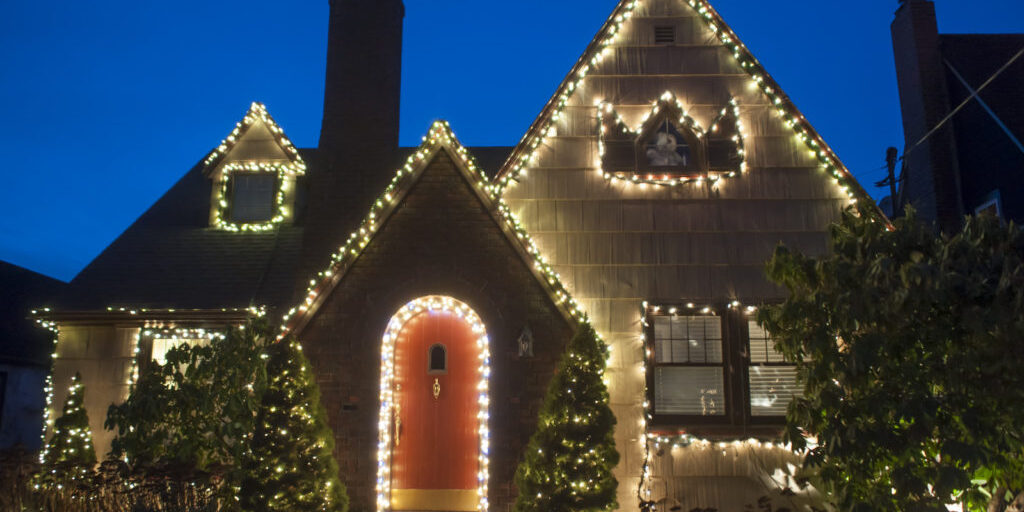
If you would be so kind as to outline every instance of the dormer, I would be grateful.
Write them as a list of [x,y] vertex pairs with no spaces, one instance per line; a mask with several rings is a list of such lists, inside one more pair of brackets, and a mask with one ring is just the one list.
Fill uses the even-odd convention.
[[248,112],[231,133],[205,160],[204,174],[212,181],[210,227],[239,232],[255,232],[266,231],[283,224],[287,225],[293,221],[296,183],[297,177],[305,174],[306,166],[295,147],[268,113],[264,105],[258,102],[252,104]]
[[703,129],[671,93],[666,92],[655,102],[636,128],[631,128],[609,102],[599,105],[601,159],[600,164],[606,178],[626,179],[636,182],[653,182],[669,184],[708,180],[715,181],[722,177],[733,176],[742,171],[744,159],[742,131],[736,104],[731,101],[712,122],[708,130]]

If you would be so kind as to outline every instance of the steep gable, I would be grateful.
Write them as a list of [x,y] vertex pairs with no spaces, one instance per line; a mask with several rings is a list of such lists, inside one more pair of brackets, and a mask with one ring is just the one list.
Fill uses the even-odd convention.
[[291,166],[299,174],[305,171],[306,165],[297,149],[288,138],[281,127],[275,122],[263,104],[258,102],[253,102],[243,119],[237,123],[232,131],[204,160],[204,173],[209,176],[219,171],[224,164],[232,162],[260,162]]
[[[557,134],[559,123],[564,121],[566,108],[589,75],[624,76],[651,76],[676,73],[686,66],[687,72],[704,76],[725,73],[747,76],[750,84],[745,94],[732,93],[737,97],[750,99],[750,89],[759,90],[793,134],[827,173],[831,175],[860,209],[885,221],[885,217],[865,191],[774,79],[753,55],[707,0],[622,0],[617,6],[511,154],[496,179],[495,190],[500,192],[516,181],[523,170],[529,167],[549,138]],[[695,48],[691,57],[676,60],[651,58],[652,54],[672,47],[666,46],[658,47],[654,35],[656,21],[637,22],[634,17],[669,20],[682,14],[692,20],[673,31],[674,42],[682,40],[705,48]],[[731,55],[733,62],[726,64],[719,59],[721,52],[708,45],[705,33],[713,38]],[[624,37],[648,48],[624,48],[618,47]],[[645,84],[630,84],[630,92],[638,92]],[[656,99],[661,91],[650,90],[647,95]],[[700,103],[708,98],[690,98],[691,103]],[[643,28],[650,29],[647,34],[637,34]],[[596,103],[604,102],[606,98],[595,98]]]
[[[433,126],[426,142],[398,173],[362,226],[335,257],[333,265],[314,281],[306,301],[285,321],[286,332],[296,333],[316,370],[329,421],[336,436],[336,456],[343,469],[353,506],[371,509],[378,503],[376,473],[381,382],[382,338],[393,315],[411,301],[427,296],[446,296],[468,305],[483,320],[490,346],[489,401],[498,405],[490,409],[489,489],[487,498],[492,510],[506,510],[514,500],[513,473],[527,439],[536,426],[539,405],[556,364],[572,332],[575,314],[556,276],[544,273],[545,264],[532,258],[528,236],[506,220],[500,206],[485,190],[488,183],[443,123]],[[519,351],[517,341],[523,332],[532,332],[534,341],[529,356]]]
[[[780,87],[705,0],[624,0],[615,10],[520,142],[492,186],[530,233],[538,248],[612,348],[607,373],[612,406],[619,421],[615,440],[623,460],[617,468],[620,507],[631,510],[650,500],[663,508],[741,510],[766,494],[775,494],[776,505],[799,509],[800,496],[787,496],[770,475],[799,458],[788,452],[746,441],[755,435],[773,440],[773,428],[752,415],[746,351],[746,307],[784,299],[785,291],[766,280],[763,266],[779,242],[812,256],[828,252],[828,228],[848,206],[883,223],[886,219]],[[650,384],[658,362],[644,330],[644,306],[665,305],[664,311],[723,312],[719,323],[732,339],[723,345],[720,415],[694,422],[683,418],[652,428]],[[709,153],[717,121],[729,117],[736,130],[730,152],[743,161],[735,167],[700,166],[677,173],[659,172],[657,161],[641,162],[654,128],[647,120],[664,118],[667,107],[680,130],[689,127],[694,134],[688,142]],[[613,143],[628,149],[638,162],[631,166],[603,158]],[[727,450],[707,450],[702,435],[726,442]]]
[[[448,162],[495,224],[504,234],[507,244],[519,255],[538,281],[548,292],[555,304],[571,318],[582,318],[582,311],[565,289],[558,276],[547,263],[517,219],[503,202],[492,191],[491,183],[466,150],[454,136],[445,122],[439,121],[432,126],[422,145],[413,152],[372,206],[370,211],[356,231],[351,233],[347,242],[334,253],[329,268],[321,272],[311,281],[303,302],[287,313],[282,324],[282,336],[302,329],[319,306],[343,278],[348,268],[355,263],[372,240],[399,208],[410,191],[417,187],[429,170],[435,170],[437,161]],[[436,204],[438,210],[449,210],[442,204]]]

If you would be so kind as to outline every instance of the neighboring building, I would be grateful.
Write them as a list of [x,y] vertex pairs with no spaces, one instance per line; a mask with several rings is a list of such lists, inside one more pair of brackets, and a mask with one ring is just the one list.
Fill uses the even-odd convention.
[[[905,0],[898,10],[891,26],[905,137],[905,157],[896,206],[913,205],[926,222],[935,222],[942,230],[954,230],[960,226],[963,216],[984,211],[1018,223],[1024,221],[1024,88],[1024,34],[938,34],[934,2],[923,0]],[[975,98],[963,103],[991,79]]]
[[786,405],[795,392],[794,371],[773,351],[771,338],[750,320],[758,304],[781,301],[785,292],[764,279],[763,265],[779,242],[814,256],[827,252],[828,226],[854,202],[867,215],[882,215],[806,120],[709,4],[696,0],[626,0],[620,3],[516,147],[463,149],[443,122],[432,126],[421,148],[397,147],[403,7],[401,0],[333,0],[331,10],[324,117],[319,148],[296,149],[261,104],[255,104],[235,130],[74,279],[64,305],[45,317],[59,324],[54,403],[62,403],[64,384],[79,370],[88,390],[85,402],[100,451],[112,440],[102,425],[107,406],[126,397],[135,368],[161,356],[172,342],[196,342],[245,319],[251,306],[263,307],[302,343],[313,364],[336,441],[335,452],[355,510],[509,510],[516,496],[513,476],[556,363],[584,311],[612,348],[607,374],[615,414],[620,508],[636,510],[642,497],[672,507],[738,510],[770,494],[778,506],[799,509],[810,496],[788,492],[783,474],[798,458],[777,444]]
[[52,365],[53,335],[30,320],[33,308],[48,304],[64,289],[65,283],[8,263],[0,262],[0,357],[0,451],[19,447],[32,451],[40,449],[42,420],[45,403],[45,384]]

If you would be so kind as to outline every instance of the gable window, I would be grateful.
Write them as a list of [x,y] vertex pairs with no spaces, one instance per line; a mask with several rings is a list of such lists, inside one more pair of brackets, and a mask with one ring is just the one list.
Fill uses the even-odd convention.
[[644,153],[649,167],[654,168],[686,168],[692,166],[694,158],[693,150],[685,137],[677,126],[667,119],[663,119],[657,126],[655,131],[649,135],[643,144]]
[[682,103],[670,92],[666,92],[655,102],[650,112],[643,117],[640,125],[634,128],[627,125],[625,120],[615,109],[611,103],[603,102],[598,105],[600,169],[606,179],[622,179],[640,183],[654,183],[666,185],[694,182],[716,183],[719,178],[735,176],[744,170],[745,153],[738,104],[731,99],[712,120],[708,131],[688,114]]
[[696,309],[691,304],[678,307],[646,307],[645,332],[647,355],[647,396],[653,429],[703,430],[709,435],[732,432],[749,432],[752,426],[762,425],[768,429],[775,429],[783,422],[788,405],[800,391],[797,385],[795,365],[786,362],[775,349],[774,341],[749,315],[735,307]]
[[260,223],[269,221],[274,217],[276,202],[277,175],[270,173],[236,173],[231,176],[231,203],[230,217],[233,222],[241,224],[252,223]]
[[442,374],[447,373],[447,352],[445,346],[441,344],[436,344],[429,347],[428,360],[428,374]]

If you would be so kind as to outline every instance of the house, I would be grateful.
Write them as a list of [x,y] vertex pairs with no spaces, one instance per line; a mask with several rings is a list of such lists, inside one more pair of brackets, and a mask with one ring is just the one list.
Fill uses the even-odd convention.
[[942,34],[938,32],[934,2],[926,0],[906,0],[901,3],[891,27],[905,138],[904,161],[895,203],[898,213],[905,205],[914,205],[923,221],[935,223],[945,231],[959,229],[963,216],[986,212],[1020,223],[1024,220],[1024,105],[1020,92],[1024,86],[1024,34]]
[[784,475],[800,458],[778,444],[786,405],[795,393],[794,371],[774,352],[771,338],[751,320],[757,306],[782,300],[785,292],[764,279],[763,265],[779,242],[814,256],[828,251],[828,227],[848,206],[884,218],[825,142],[709,3],[702,0],[622,0],[516,146],[505,148],[463,148],[446,122],[435,122],[418,148],[399,148],[398,131],[403,7],[401,0],[332,0],[323,124],[318,148],[295,148],[263,104],[255,103],[228,136],[76,277],[60,306],[40,317],[57,325],[53,403],[62,403],[64,384],[79,370],[88,392],[85,399],[97,447],[109,446],[112,434],[101,427],[107,406],[124,398],[138,369],[177,343],[198,343],[262,310],[301,342],[314,367],[352,507],[365,510],[509,510],[517,494],[512,480],[557,361],[577,322],[589,320],[612,349],[606,373],[617,425],[619,507],[636,510],[642,501],[672,507],[738,510],[766,495],[797,509],[815,497],[789,490]]
[[33,308],[50,301],[63,291],[65,283],[12,264],[0,262],[0,288],[3,292],[0,296],[0,451],[20,448],[29,451],[39,450],[41,443],[40,433],[45,398],[44,387],[52,362],[52,338],[46,331],[36,328],[30,320]]

